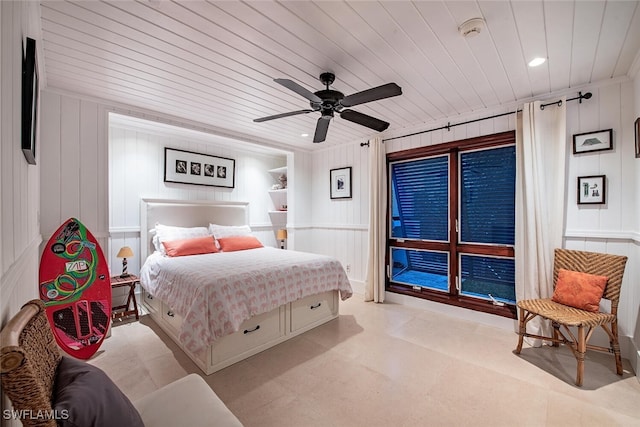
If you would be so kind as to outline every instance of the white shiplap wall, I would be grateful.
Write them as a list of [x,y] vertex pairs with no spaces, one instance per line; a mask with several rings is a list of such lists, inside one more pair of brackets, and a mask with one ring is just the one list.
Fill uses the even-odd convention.
[[[640,160],[634,158],[634,136],[633,132],[634,106],[634,81],[624,80],[583,89],[593,92],[593,98],[580,104],[574,101],[567,104],[567,130],[568,174],[566,183],[566,247],[627,255],[629,259],[623,285],[622,297],[619,310],[621,336],[635,337],[635,343],[640,342],[639,310],[640,302],[640,238],[637,206],[640,195],[640,183],[637,178],[640,168]],[[314,153],[313,168],[313,229],[312,233],[313,250],[335,256],[345,264],[351,264],[350,277],[354,283],[363,283],[366,273],[368,205],[367,189],[368,171],[367,148],[361,148],[359,142]],[[510,115],[442,130],[386,141],[386,152],[391,152],[512,130],[516,128],[516,115]],[[614,128],[614,149],[610,151],[574,156],[571,150],[572,134],[607,128]],[[607,204],[600,206],[577,206],[576,201],[576,176],[607,174]],[[329,169],[344,166],[353,166],[354,199],[342,201],[329,200]],[[451,124],[502,113],[509,110],[486,110],[475,115],[449,119]],[[425,124],[424,130],[446,125],[446,122]]]
[[108,193],[107,170],[106,115],[103,107],[97,103],[54,93],[45,90],[42,94],[42,115],[41,128],[42,134],[41,155],[42,159],[40,204],[42,208],[41,221],[41,230],[45,242],[65,220],[71,217],[79,219],[94,235],[104,250],[108,236],[108,205],[106,197]]
[[[36,165],[28,165],[21,150],[21,94],[22,48],[26,36],[37,40],[38,58],[42,58],[41,41],[39,25],[39,8],[36,2],[0,2],[0,327],[4,326],[11,317],[20,310],[21,306],[27,301],[38,297],[38,275],[39,253],[38,249],[41,239],[38,221],[39,213],[40,167],[42,156],[36,149]],[[21,425],[17,420],[5,420],[3,416],[0,420],[2,426]],[[2,411],[11,407],[8,399],[3,393],[0,407]],[[38,148],[40,144],[39,136],[37,140]]]
[[[120,116],[109,126],[109,156],[110,230],[111,242],[109,251],[112,271],[119,271],[122,261],[114,257],[121,246],[129,245],[136,254],[140,254],[140,198],[158,198],[188,200],[250,201],[250,224],[254,232],[265,245],[276,246],[275,234],[267,211],[274,209],[272,200],[267,191],[276,182],[268,170],[286,165],[287,158],[285,153],[269,153],[264,150],[255,150],[240,141],[233,141],[212,135],[169,126],[136,120],[130,121]],[[227,188],[168,183],[164,182],[164,147],[180,149],[235,159],[235,188]],[[139,256],[129,260],[129,271],[137,275],[141,264]]]
[[39,24],[39,9],[36,3],[28,2],[0,2],[0,71],[1,75],[0,98],[0,204],[0,306],[1,310],[0,325],[4,324],[28,300],[37,297],[38,267],[38,248],[41,238],[38,224],[39,208],[40,173],[42,154],[39,150],[41,145],[40,138],[37,138],[36,165],[28,165],[21,150],[21,81],[23,44],[27,36],[36,40],[39,58],[41,55],[41,48]]

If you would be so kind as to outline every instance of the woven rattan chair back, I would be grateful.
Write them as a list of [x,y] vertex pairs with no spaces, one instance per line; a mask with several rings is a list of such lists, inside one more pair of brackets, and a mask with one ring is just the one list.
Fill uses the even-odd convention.
[[51,402],[56,370],[62,356],[49,325],[46,314],[44,304],[39,300],[33,300],[23,306],[20,312],[10,320],[0,334],[0,359],[2,388],[13,404],[13,412],[20,418],[24,427],[37,426],[55,427],[57,422],[53,419],[49,419],[53,413]]
[[[621,288],[627,257],[616,255],[564,249],[556,249],[554,253],[553,284],[555,289],[560,269],[575,271],[607,277],[608,281],[602,297],[611,302],[611,312],[591,312],[557,303],[550,298],[523,300],[516,302],[519,309],[519,337],[517,346],[514,352],[520,354],[523,344],[523,337],[534,338],[552,342],[554,346],[565,344],[569,346],[577,360],[576,385],[582,386],[584,371],[585,354],[588,349],[611,352],[615,356],[616,372],[619,376],[623,373],[617,326],[617,312]],[[551,320],[553,331],[553,336],[549,337],[526,332],[526,324],[538,316]],[[608,347],[587,344],[593,332],[596,327],[601,327],[608,334],[610,342]],[[577,329],[577,333],[572,332],[571,328]]]
[[613,314],[617,311],[620,293],[627,257],[616,255],[573,250],[563,249],[555,249],[554,258],[554,280],[553,285],[555,290],[559,270],[562,269],[581,272],[608,277],[607,284],[603,294],[603,298],[610,300]]

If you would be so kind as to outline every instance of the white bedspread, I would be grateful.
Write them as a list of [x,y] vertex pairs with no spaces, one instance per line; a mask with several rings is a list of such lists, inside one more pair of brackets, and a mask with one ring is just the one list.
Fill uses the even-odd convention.
[[140,273],[140,284],[150,293],[171,305],[172,309],[184,319],[179,335],[180,340],[188,350],[196,353],[212,344],[218,338],[238,331],[242,322],[253,316],[268,312],[282,305],[307,296],[331,290],[339,290],[342,301],[352,296],[352,288],[341,264],[334,258],[321,255],[265,247],[256,249],[233,252],[198,255],[171,258],[155,253],[148,257]]

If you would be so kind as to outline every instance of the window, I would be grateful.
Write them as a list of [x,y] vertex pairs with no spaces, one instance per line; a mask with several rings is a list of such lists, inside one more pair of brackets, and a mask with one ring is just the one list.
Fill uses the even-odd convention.
[[390,186],[389,211],[390,221],[388,247],[389,271],[387,285],[388,290],[515,318],[515,274],[514,261],[515,209],[515,135],[513,131],[499,134],[388,154]]

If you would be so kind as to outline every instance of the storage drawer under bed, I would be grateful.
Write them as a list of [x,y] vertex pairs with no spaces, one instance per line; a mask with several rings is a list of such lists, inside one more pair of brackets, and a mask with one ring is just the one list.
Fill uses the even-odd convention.
[[255,316],[245,321],[237,332],[219,339],[212,346],[211,360],[212,364],[220,362],[253,349],[256,349],[285,335],[284,305],[269,312]]
[[324,320],[328,317],[337,315],[338,312],[337,307],[338,302],[337,292],[333,291],[329,291],[320,294],[308,296],[291,303],[290,330],[294,332],[314,324],[319,321]]
[[156,298],[145,289],[143,287],[141,290],[142,299],[142,303],[149,313],[154,313],[158,312],[161,308],[162,303],[160,299]]
[[171,307],[167,303],[162,303],[162,309],[161,316],[163,320],[167,323],[174,329],[179,332],[182,324],[182,317],[175,313]]

